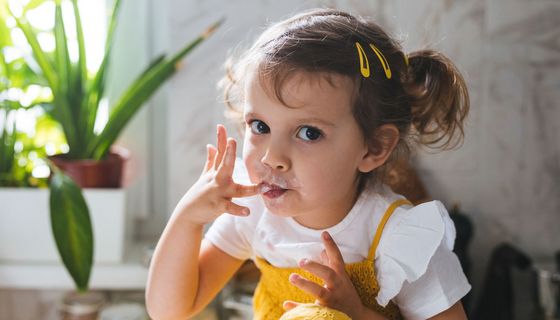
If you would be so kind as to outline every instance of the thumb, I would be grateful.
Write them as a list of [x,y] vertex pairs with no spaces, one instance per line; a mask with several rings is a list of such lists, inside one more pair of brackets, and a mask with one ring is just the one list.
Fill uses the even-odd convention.
[[283,307],[285,311],[288,311],[300,305],[301,304],[293,301],[287,300],[283,302]]

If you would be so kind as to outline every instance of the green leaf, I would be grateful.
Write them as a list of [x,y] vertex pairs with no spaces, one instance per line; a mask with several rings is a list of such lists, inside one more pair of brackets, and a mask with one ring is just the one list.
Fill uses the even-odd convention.
[[57,104],[57,112],[65,118],[63,126],[68,134],[68,142],[73,152],[77,152],[80,145],[79,132],[74,124],[78,123],[80,106],[75,106],[73,97],[72,86],[73,79],[72,74],[72,68],[69,53],[64,22],[63,20],[61,4],[57,3],[55,7],[55,23],[54,27],[55,43],[55,55],[59,84],[58,92],[54,93]]
[[33,54],[37,62],[48,82],[51,89],[54,93],[58,91],[58,79],[53,67],[49,61],[47,54],[43,51],[37,39],[37,35],[33,32],[32,28],[27,21],[23,18],[19,18],[14,15],[12,15],[16,22],[18,26],[22,31],[32,49]]
[[[0,16],[0,48],[4,48],[8,46],[11,46],[13,42],[12,41],[10,34],[11,34],[11,30],[7,27],[5,19],[1,13]],[[2,5],[0,1],[0,9]],[[2,11],[1,8],[0,11]]]
[[102,159],[106,154],[121,132],[138,110],[169,77],[174,74],[178,66],[178,62],[201,43],[216,30],[223,20],[221,20],[211,26],[197,38],[188,44],[172,57],[168,59],[156,59],[156,63],[152,63],[148,69],[140,75],[118,100],[112,110],[108,121],[104,129],[87,149],[87,155],[97,160]]
[[9,64],[4,64],[7,72],[6,74],[10,82],[10,87],[25,89],[31,84],[35,84],[43,86],[47,86],[48,85],[43,77],[38,75],[34,70],[30,68],[23,57],[12,60]]
[[[74,77],[72,85],[72,94],[75,98],[73,102],[78,105],[80,110],[78,123],[83,124],[87,123],[87,119],[90,118],[91,110],[88,105],[88,100],[86,99],[84,94],[86,90],[87,82],[87,67],[85,43],[81,19],[77,0],[72,0],[72,3],[74,14],[78,47],[78,62],[75,68]],[[82,141],[86,141],[89,134],[89,129],[87,125],[82,125],[76,129],[80,129],[80,135]]]
[[[11,132],[8,131],[9,124],[6,122],[0,134],[0,172],[6,175],[10,175],[11,173],[14,162],[14,155],[15,151],[14,148],[16,140],[15,138],[16,134],[16,124],[14,120],[12,124]],[[6,119],[8,114],[6,113]]]
[[119,0],[115,0],[113,8],[110,16],[110,20],[108,28],[108,32],[107,34],[105,48],[109,48],[113,42],[114,31],[116,27],[118,15],[120,9],[120,5],[121,1]]
[[47,1],[43,0],[31,0],[26,4],[24,8],[24,12],[26,12],[30,10],[34,9],[38,7]]
[[62,260],[66,268],[74,281],[76,286],[80,291],[84,291],[88,289],[88,284],[93,263],[94,243],[92,225],[90,219],[89,211],[84,198],[80,189],[70,178],[55,168],[50,184],[50,203],[51,225],[56,244]]
[[77,0],[72,0],[73,9],[74,13],[76,29],[76,33],[77,37],[79,53],[79,61],[78,59],[80,79],[82,85],[85,85],[87,77],[87,73],[86,52],[85,45],[84,36],[81,19],[77,2]]
[[[86,89],[85,107],[88,111],[87,117],[84,117],[85,122],[82,122],[85,128],[85,138],[86,144],[91,145],[94,138],[94,128],[96,120],[99,103],[104,94],[106,76],[108,72],[113,44],[114,33],[117,23],[121,0],[115,0],[112,11],[111,11],[105,46],[105,52],[99,68],[92,81],[88,85]],[[84,156],[89,157],[89,153],[85,147],[86,152]]]
[[[32,29],[28,22],[23,18],[19,18],[12,14],[18,26],[22,31],[32,49],[34,56],[49,84],[54,96],[54,102],[56,106],[55,112],[58,120],[61,123],[69,145],[71,154],[75,154],[81,147],[76,134],[75,125],[70,108],[67,96],[62,94],[60,88],[59,83],[66,84],[64,76],[60,80],[57,73],[65,73],[59,71],[55,72],[53,66],[49,61],[48,55],[43,51],[38,42],[36,33]],[[57,55],[57,61],[63,59]],[[60,40],[56,40],[58,48]],[[56,20],[55,22],[55,30],[56,28]]]
[[8,1],[9,0],[0,0],[0,18],[3,22],[9,14]]
[[55,41],[56,44],[55,49],[56,62],[59,79],[60,88],[59,89],[60,94],[66,95],[68,91],[68,85],[70,81],[70,60],[66,38],[65,28],[62,13],[62,9],[60,4],[55,5],[55,25],[54,29]]

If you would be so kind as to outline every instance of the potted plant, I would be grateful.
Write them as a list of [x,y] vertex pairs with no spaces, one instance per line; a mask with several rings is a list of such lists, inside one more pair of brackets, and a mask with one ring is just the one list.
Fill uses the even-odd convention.
[[[0,58],[0,202],[2,206],[0,213],[0,260],[18,263],[23,261],[28,262],[47,261],[46,257],[52,257],[51,262],[59,259],[49,230],[47,193],[45,189],[48,185],[48,168],[43,159],[47,157],[47,152],[60,152],[63,142],[62,135],[58,129],[58,125],[44,110],[50,99],[44,78],[35,72],[26,61],[24,53],[15,46],[12,40],[10,28],[6,24],[4,6],[0,5]],[[27,124],[21,127],[22,120]]]
[[[41,75],[52,92],[53,116],[61,126],[69,148],[68,153],[51,157],[49,161],[52,172],[50,183],[50,208],[52,229],[59,253],[78,290],[83,291],[87,290],[93,259],[93,236],[89,210],[79,187],[91,187],[116,188],[121,186],[120,177],[123,160],[122,153],[111,148],[121,132],[141,107],[166,80],[177,71],[180,60],[213,33],[222,21],[213,24],[197,38],[170,57],[162,56],[153,61],[124,92],[111,108],[108,121],[103,129],[97,134],[94,130],[98,108],[105,91],[114,32],[121,0],[115,0],[108,28],[104,57],[97,71],[90,75],[86,69],[85,42],[77,0],[65,0],[71,2],[76,29],[78,53],[78,58],[74,62],[70,57],[66,32],[67,24],[62,15],[62,0],[55,0],[55,20],[53,32],[56,44],[53,52],[45,52],[39,44],[36,33],[26,19],[25,12],[19,16],[10,12],[31,48],[35,62],[40,67]],[[35,5],[36,1],[31,1],[29,5]]]

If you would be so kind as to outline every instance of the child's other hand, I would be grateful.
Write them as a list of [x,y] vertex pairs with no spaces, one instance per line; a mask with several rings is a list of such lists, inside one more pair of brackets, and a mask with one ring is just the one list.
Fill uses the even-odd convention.
[[188,221],[197,225],[203,225],[214,220],[220,215],[225,212],[235,215],[241,216],[245,216],[249,214],[249,208],[240,206],[232,202],[232,198],[236,198],[252,196],[258,193],[258,185],[245,186],[234,182],[232,176],[234,168],[236,156],[236,143],[235,139],[227,137],[226,129],[222,125],[218,125],[217,132],[217,149],[211,145],[207,145],[207,160],[202,173],[198,180],[188,191],[179,202],[175,211],[187,218]]
[[[323,279],[324,285],[323,287],[294,273],[290,275],[290,282],[301,289],[316,297],[315,303],[334,309],[341,311],[348,315],[353,319],[360,319],[365,308],[354,286],[345,270],[343,258],[338,247],[328,232],[323,232],[322,237],[326,249],[321,253],[322,263],[315,262],[308,259],[304,259],[300,261],[300,267]],[[293,301],[284,301],[284,309],[290,310],[299,304]]]

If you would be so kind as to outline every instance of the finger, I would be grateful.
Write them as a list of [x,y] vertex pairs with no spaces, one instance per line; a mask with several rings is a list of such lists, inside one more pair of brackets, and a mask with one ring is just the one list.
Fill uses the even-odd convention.
[[331,236],[327,231],[322,232],[322,237],[325,247],[326,253],[328,258],[329,264],[336,271],[341,272],[345,271],[344,266],[344,261],[340,251],[338,247]]
[[328,289],[336,288],[340,281],[338,274],[334,270],[327,266],[308,259],[303,259],[299,262],[299,266],[303,269],[308,271],[323,280]]
[[206,146],[207,150],[207,158],[204,169],[204,172],[206,172],[211,168],[213,167],[213,163],[217,151],[215,147],[209,144]]
[[232,138],[228,138],[226,144],[225,154],[221,163],[218,167],[218,176],[223,177],[231,178],[232,177],[235,164],[236,150],[236,141]]
[[290,300],[287,300],[283,302],[283,307],[285,311],[288,311],[300,305],[301,304]]
[[326,265],[329,265],[329,261],[328,256],[326,252],[327,251],[323,249],[321,252],[321,262]]
[[249,208],[242,206],[239,205],[231,201],[227,201],[225,205],[224,213],[225,212],[233,215],[240,216],[246,216],[250,214],[250,212]]
[[234,183],[233,187],[233,191],[231,195],[229,195],[233,198],[249,197],[258,194],[260,189],[258,184],[252,185],[245,185]]
[[217,127],[217,149],[218,151],[215,158],[214,165],[214,169],[217,169],[220,164],[221,164],[223,157],[224,156],[227,143],[227,133],[225,128],[223,125],[219,124]]
[[316,283],[306,279],[302,277],[295,273],[292,273],[289,277],[289,281],[294,285],[304,291],[305,291],[315,297],[320,301],[327,301],[330,296],[330,291],[326,288]]

